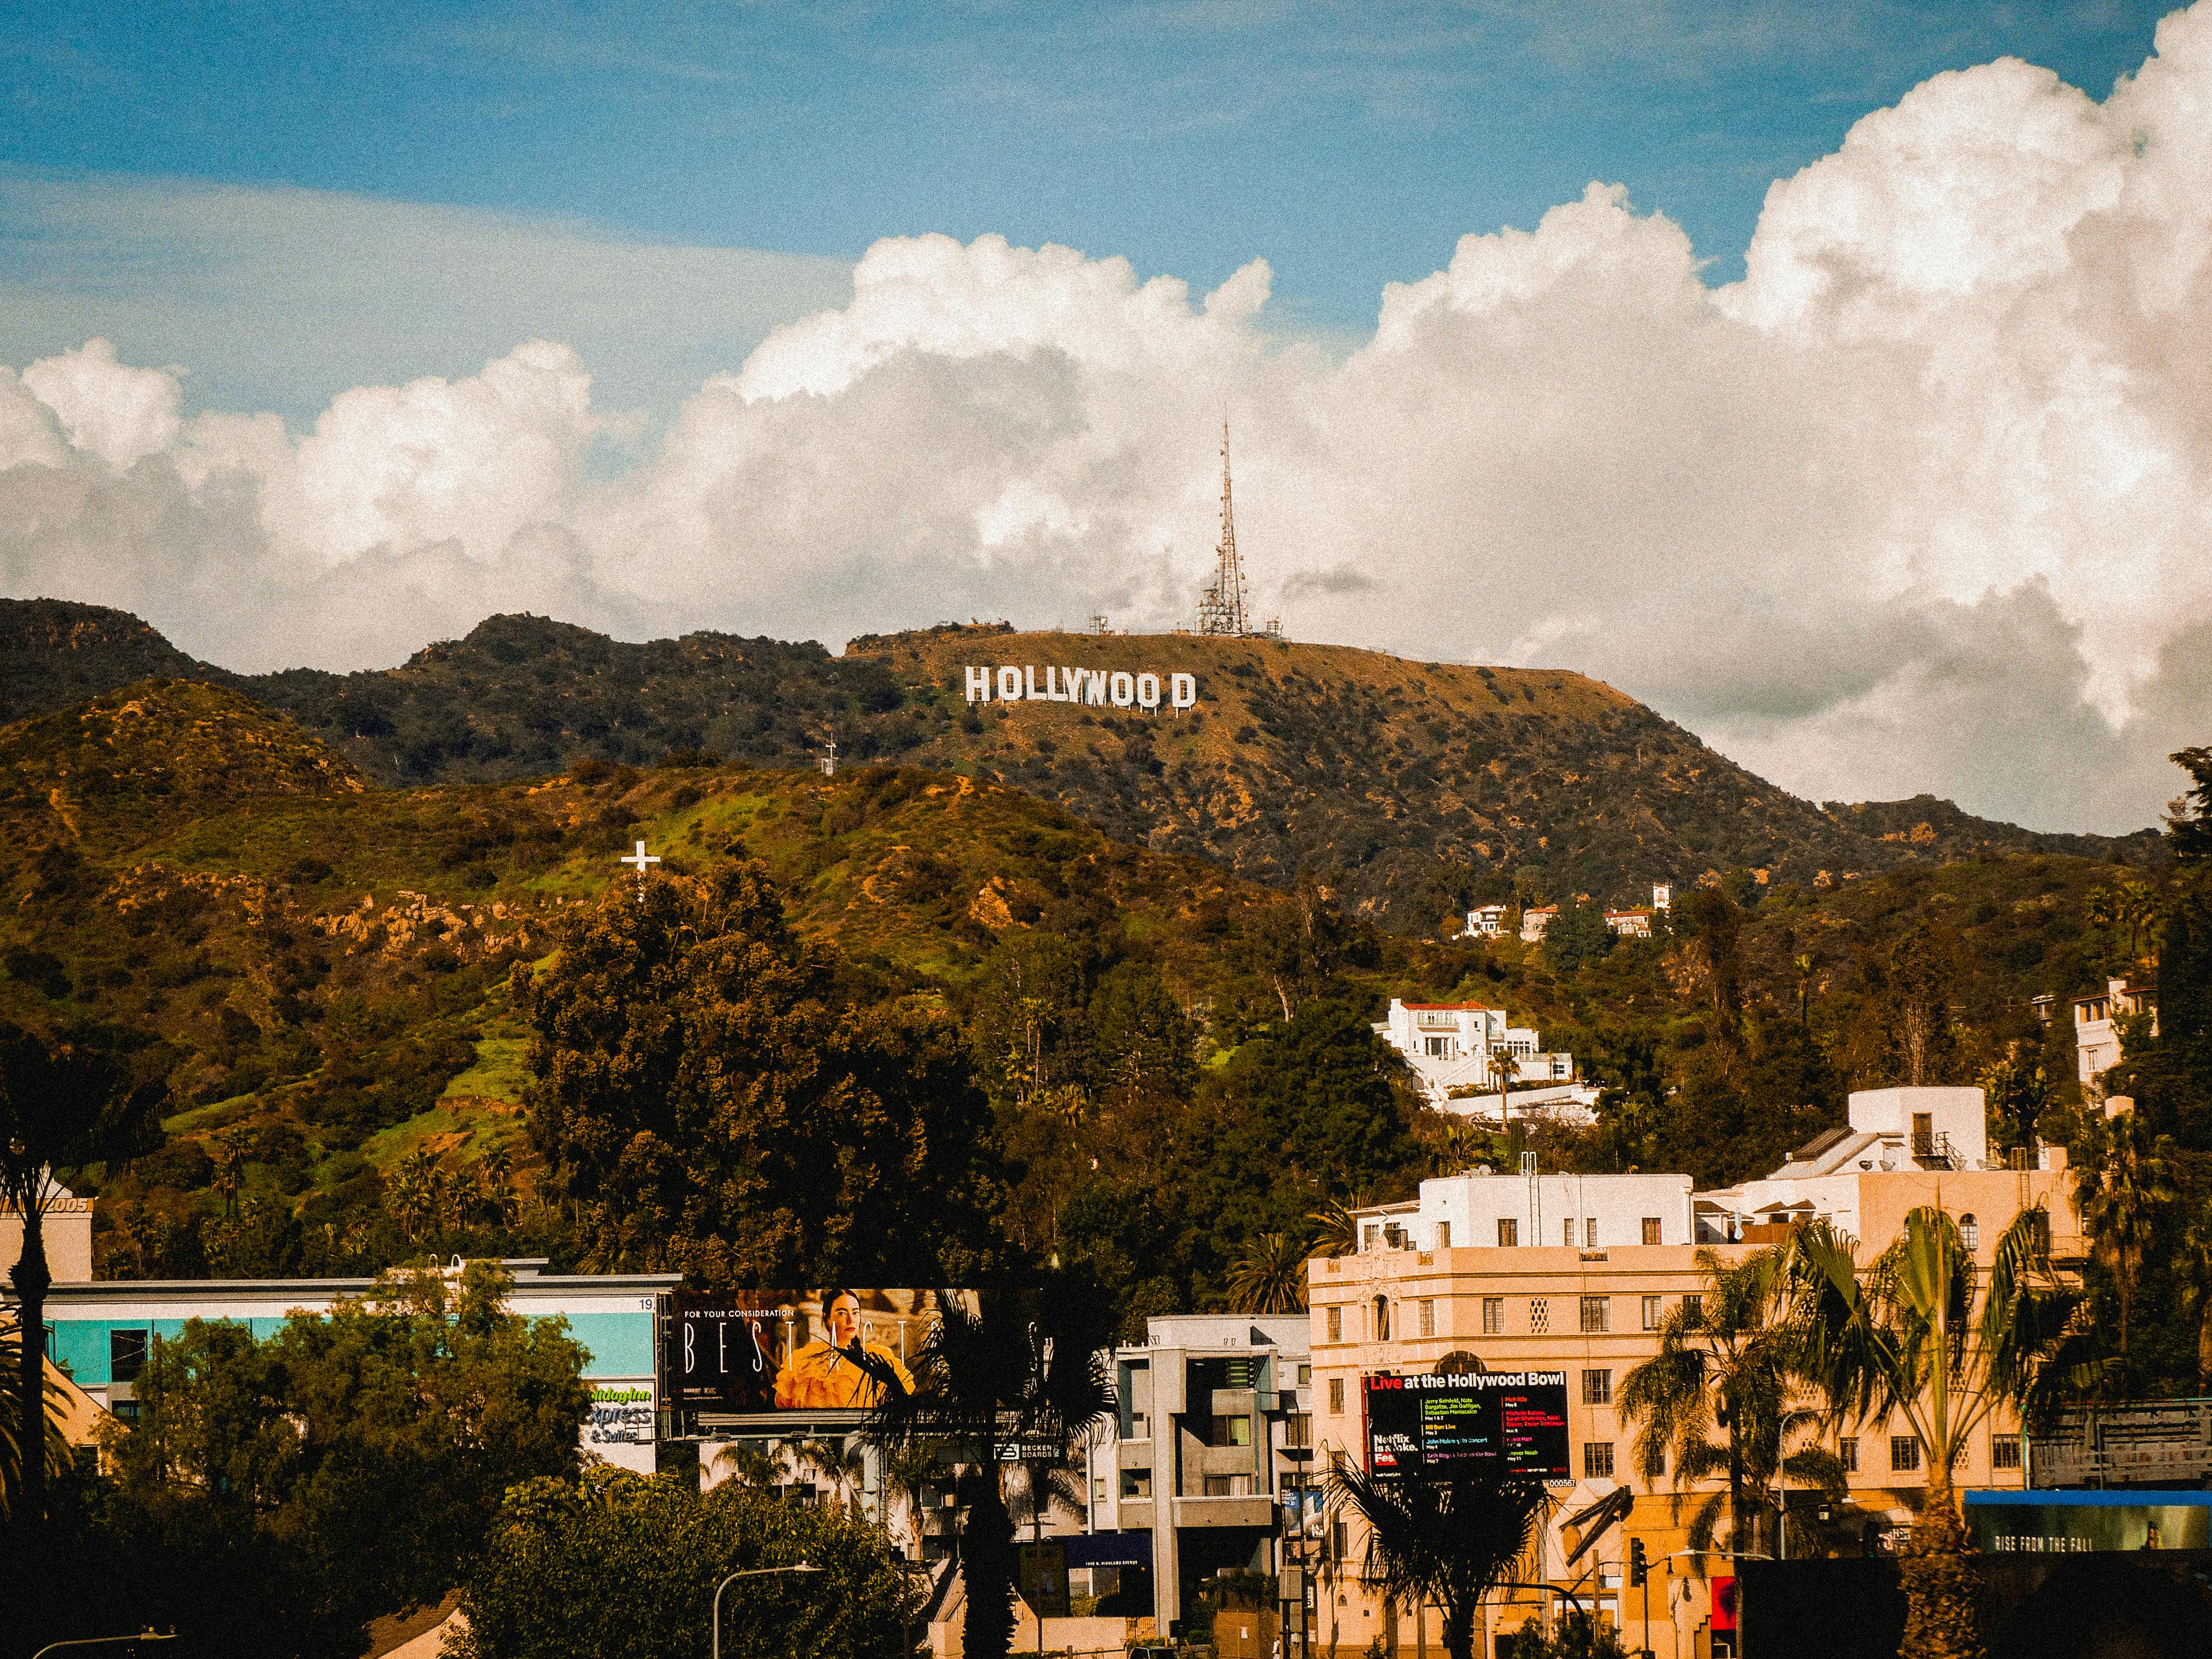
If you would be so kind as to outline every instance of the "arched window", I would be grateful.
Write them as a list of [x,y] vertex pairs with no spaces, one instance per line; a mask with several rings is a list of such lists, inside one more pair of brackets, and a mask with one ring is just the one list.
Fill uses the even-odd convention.
[[1960,1218],[1960,1230],[1965,1248],[1970,1252],[1977,1251],[1978,1245],[1978,1224],[1975,1216],[1968,1212]]
[[1373,1303],[1375,1340],[1386,1341],[1390,1340],[1390,1310],[1387,1297],[1376,1296]]

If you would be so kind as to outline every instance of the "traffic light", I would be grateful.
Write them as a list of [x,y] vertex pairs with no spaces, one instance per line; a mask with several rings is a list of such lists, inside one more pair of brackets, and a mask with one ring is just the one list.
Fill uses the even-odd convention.
[[1628,1581],[1631,1587],[1642,1586],[1647,1582],[1648,1570],[1645,1546],[1642,1539],[1630,1540],[1629,1571]]

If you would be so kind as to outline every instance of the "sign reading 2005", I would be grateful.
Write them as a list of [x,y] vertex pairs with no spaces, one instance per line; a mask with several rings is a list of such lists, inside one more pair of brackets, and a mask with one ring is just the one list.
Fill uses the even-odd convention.
[[1153,710],[1162,707],[1164,688],[1166,706],[1178,711],[1195,706],[1199,684],[1193,674],[1097,670],[1048,665],[1041,670],[1034,665],[965,666],[963,672],[965,698],[969,703],[999,702],[1069,702]]

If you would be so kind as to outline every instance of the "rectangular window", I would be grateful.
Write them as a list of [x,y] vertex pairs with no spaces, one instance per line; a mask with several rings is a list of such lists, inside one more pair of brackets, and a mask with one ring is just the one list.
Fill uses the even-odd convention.
[[1330,1377],[1328,1386],[1328,1410],[1331,1414],[1340,1415],[1344,1410],[1344,1380],[1340,1377]]
[[1893,1472],[1917,1472],[1921,1467],[1921,1443],[1916,1435],[1890,1437],[1890,1466]]
[[1597,1221],[1595,1217],[1585,1218],[1584,1225],[1584,1248],[1593,1249],[1597,1248],[1598,1241]]
[[1583,1449],[1583,1473],[1585,1478],[1608,1478],[1614,1474],[1614,1444],[1609,1442],[1584,1443]]
[[140,1374],[147,1354],[148,1332],[143,1329],[118,1329],[110,1331],[111,1379],[118,1382],[134,1382]]
[[1377,1244],[1381,1231],[1379,1225],[1370,1224],[1363,1229],[1363,1249],[1372,1249]]
[[1108,1496],[1107,1482],[1104,1476],[1097,1476],[1093,1481],[1093,1502],[1097,1503],[1103,1503]]
[[1579,1298],[1579,1328],[1583,1334],[1609,1332],[1609,1297],[1605,1296],[1583,1296]]
[[1448,1219],[1437,1223],[1435,1249],[1446,1250],[1451,1247],[1451,1224]]
[[1422,1299],[1418,1303],[1419,1333],[1421,1337],[1431,1337],[1435,1335],[1435,1304],[1432,1299]]
[[1662,1243],[1662,1218],[1653,1217],[1641,1218],[1641,1243],[1645,1245],[1657,1245]]
[[1844,1472],[1849,1474],[1856,1472],[1859,1467],[1857,1438],[1854,1437],[1844,1437],[1838,1441],[1838,1461]]
[[1612,1376],[1610,1369],[1586,1369],[1582,1371],[1582,1401],[1584,1405],[1609,1405],[1612,1401]]
[[135,1400],[112,1401],[108,1408],[118,1421],[128,1426],[136,1426],[140,1419],[140,1403]]
[[1529,1332],[1534,1335],[1548,1334],[1548,1299],[1540,1297],[1532,1299],[1529,1305]]
[[1152,1498],[1152,1472],[1148,1469],[1125,1469],[1121,1472],[1121,1497],[1125,1499],[1140,1499]]
[[1202,1495],[1207,1497],[1227,1497],[1231,1495],[1231,1484],[1232,1478],[1225,1475],[1206,1475],[1202,1478]]
[[1702,1294],[1687,1294],[1682,1299],[1685,1325],[1692,1328],[1702,1324]]
[[1340,1518],[1332,1523],[1331,1536],[1332,1555],[1334,1559],[1340,1561],[1346,1559],[1348,1553],[1348,1523]]
[[1517,1222],[1515,1218],[1503,1218],[1497,1222],[1498,1247],[1510,1248],[1517,1246]]
[[1311,1382],[1312,1370],[1310,1363],[1299,1363],[1297,1367],[1297,1384],[1301,1387],[1310,1386]]
[[1326,1340],[1332,1343],[1340,1342],[1342,1339],[1342,1307],[1337,1304],[1326,1307],[1325,1316]]
[[1445,1036],[1431,1035],[1425,1039],[1426,1054],[1429,1057],[1449,1058],[1450,1054],[1450,1039]]
[[1570,1247],[1575,1246],[1576,1234],[1575,1222],[1572,1217],[1563,1218],[1563,1231],[1562,1243],[1564,1246]]
[[1482,1300],[1482,1329],[1485,1335],[1502,1334],[1504,1299],[1500,1297],[1484,1297]]
[[1285,1445],[1295,1448],[1310,1448],[1312,1444],[1312,1425],[1310,1413],[1295,1413],[1288,1415],[1285,1421]]
[[2021,1467],[2021,1446],[2018,1436],[1995,1436],[1991,1442],[1991,1465],[1993,1469],[2018,1471]]
[[1644,1331],[1655,1331],[1660,1327],[1662,1316],[1662,1297],[1657,1295],[1645,1295],[1641,1297],[1641,1325]]
[[1209,1444],[1218,1447],[1244,1447],[1251,1444],[1251,1419],[1246,1414],[1217,1415],[1212,1419]]

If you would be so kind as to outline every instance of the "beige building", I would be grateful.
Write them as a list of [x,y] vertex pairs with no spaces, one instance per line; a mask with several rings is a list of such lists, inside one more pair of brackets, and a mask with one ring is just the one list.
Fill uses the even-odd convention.
[[[62,1188],[43,1214],[41,1232],[51,1275],[57,1283],[87,1282],[92,1280],[92,1198],[80,1198]],[[0,1295],[7,1292],[9,1275],[21,1255],[22,1218],[12,1205],[0,1205]]]
[[[1546,1583],[1567,1586],[1636,1646],[1644,1645],[1645,1591],[1624,1583],[1629,1540],[1642,1540],[1654,1570],[1648,1587],[1654,1650],[1687,1656],[1711,1650],[1711,1577],[1726,1573],[1726,1558],[1687,1555],[1687,1523],[1711,1483],[1678,1504],[1670,1482],[1648,1488],[1632,1474],[1633,1429],[1613,1404],[1626,1373],[1656,1352],[1661,1320],[1703,1288],[1695,1246],[1682,1239],[1656,1189],[1606,1193],[1602,1183],[1668,1178],[1584,1176],[1587,1196],[1553,1205],[1563,1216],[1634,1215],[1634,1225],[1598,1226],[1596,1245],[1560,1243],[1562,1230],[1459,1226],[1438,1237],[1445,1197],[1481,1176],[1425,1183],[1421,1204],[1363,1212],[1359,1253],[1309,1263],[1315,1441],[1320,1461],[1364,1458],[1360,1379],[1366,1373],[1431,1371],[1447,1354],[1474,1353],[1486,1370],[1565,1371],[1567,1382],[1570,1470],[1541,1541]],[[2052,1213],[2054,1255],[2063,1263],[2084,1253],[2060,1160],[2057,1170],[1856,1167],[1820,1177],[1820,1212],[1853,1217],[1860,1237],[1886,1244],[1914,1206],[1940,1200],[1954,1215],[1978,1217],[1971,1243],[1983,1265],[2018,1210],[2041,1202]],[[1831,1542],[1857,1544],[1866,1525],[1904,1526],[1911,1516],[1904,1498],[1924,1481],[1924,1450],[1900,1423],[1872,1422],[1819,1437],[1850,1468],[1850,1507],[1832,1519]],[[1358,1577],[1366,1542],[1355,1520],[1331,1517],[1334,1577],[1322,1587],[1316,1647],[1358,1653],[1378,1636],[1398,1652],[1413,1652],[1437,1641],[1437,1613],[1387,1608]],[[2018,1423],[2005,1419],[1978,1433],[1955,1474],[1961,1489],[2025,1486]],[[1569,1564],[1582,1536],[1568,1522],[1625,1486],[1635,1495],[1630,1514]],[[1543,1611],[1540,1597],[1522,1596],[1492,1607],[1483,1650]],[[1747,1241],[1709,1246],[1723,1262],[1736,1261],[1810,1212],[1790,1205]],[[1789,1526],[1799,1549],[1814,1548],[1812,1503],[1801,1496]],[[1881,1103],[1905,1111],[1909,1142],[1911,1101]],[[1666,1243],[1633,1243],[1656,1231]]]

